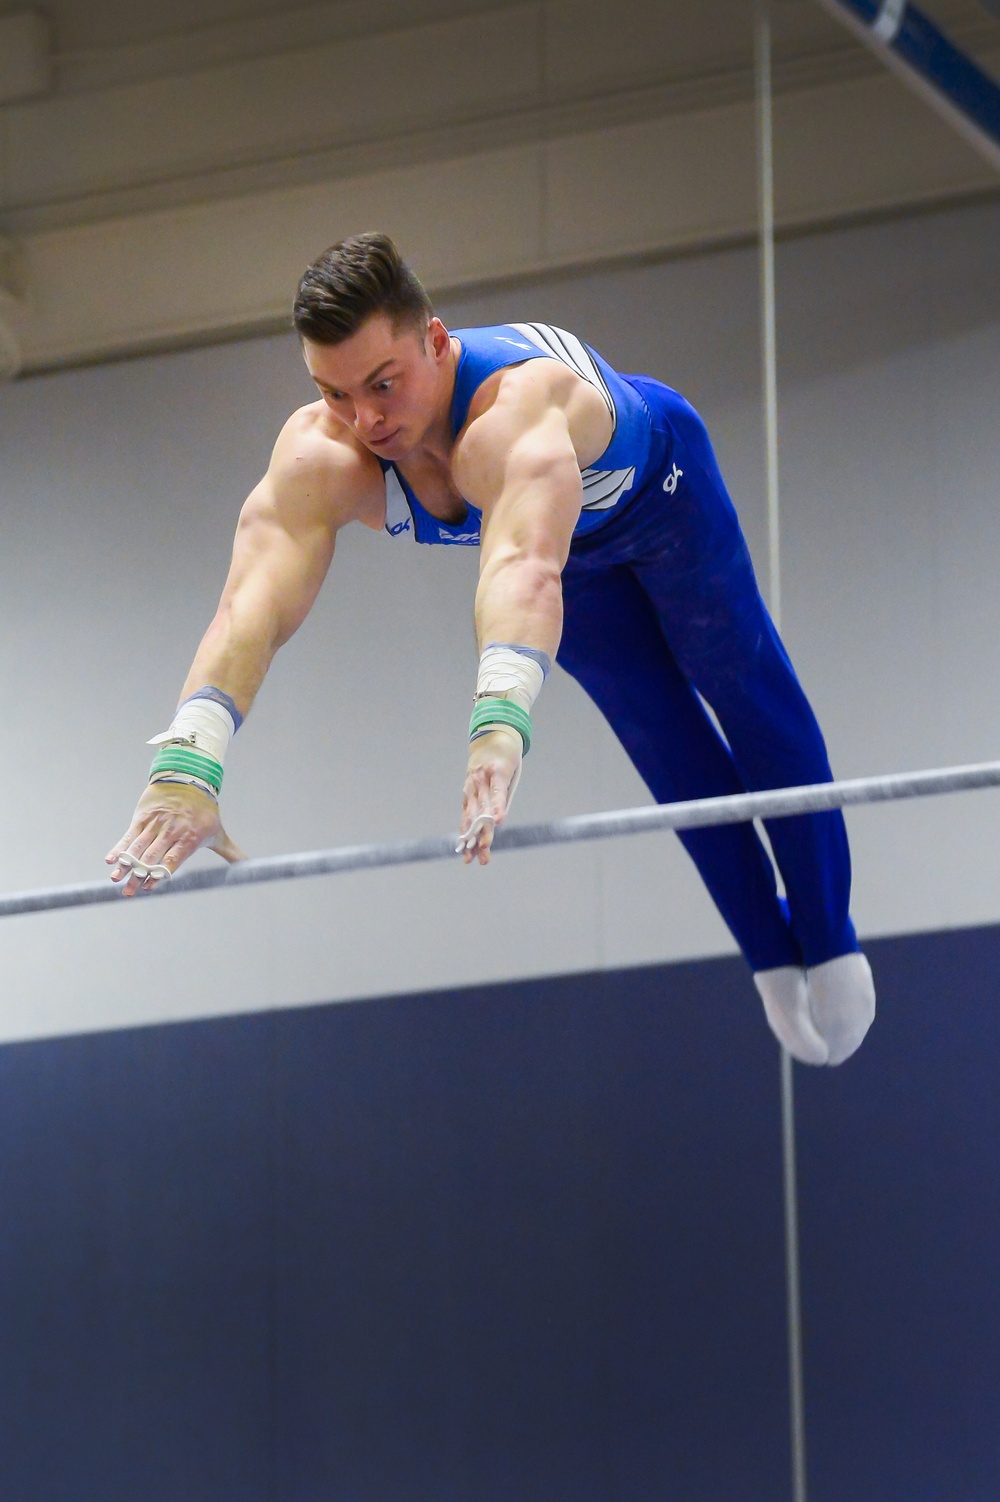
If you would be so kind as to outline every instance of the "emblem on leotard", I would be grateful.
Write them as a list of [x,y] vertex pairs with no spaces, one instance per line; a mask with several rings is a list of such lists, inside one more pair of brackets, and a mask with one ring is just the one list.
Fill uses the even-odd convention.
[[672,471],[666,478],[663,483],[662,489],[668,494],[673,494],[676,490],[679,479],[683,476],[684,472],[674,463],[672,467]]
[[443,527],[438,527],[439,540],[446,543],[470,546],[479,546],[481,540],[479,531],[458,533],[454,533]]

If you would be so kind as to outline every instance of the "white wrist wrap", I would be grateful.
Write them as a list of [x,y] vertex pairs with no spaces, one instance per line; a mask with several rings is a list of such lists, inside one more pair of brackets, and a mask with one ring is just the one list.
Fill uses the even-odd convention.
[[529,713],[536,698],[542,687],[549,668],[549,658],[543,653],[505,643],[489,643],[481,654],[475,699],[486,697],[506,698]]
[[151,738],[146,744],[158,746],[171,742],[182,741],[215,760],[221,765],[236,728],[232,715],[223,706],[208,698],[194,697],[179,705],[169,730]]

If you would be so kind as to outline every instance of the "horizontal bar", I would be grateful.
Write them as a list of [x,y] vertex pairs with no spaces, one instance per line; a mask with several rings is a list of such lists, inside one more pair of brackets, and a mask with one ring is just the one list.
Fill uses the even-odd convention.
[[[551,822],[503,828],[496,834],[493,850],[499,852],[667,830],[678,830],[822,812],[848,806],[983,789],[1000,785],[1000,761],[942,769],[896,774],[710,798],[571,817]],[[344,847],[248,860],[235,864],[188,871],[164,883],[145,896],[165,896],[305,877],[455,858],[456,835]],[[14,893],[0,899],[0,917],[82,906],[121,900],[120,888],[108,880]]]
[[1000,84],[953,44],[918,7],[903,0],[818,0],[821,5],[843,23],[995,167],[1000,169]]

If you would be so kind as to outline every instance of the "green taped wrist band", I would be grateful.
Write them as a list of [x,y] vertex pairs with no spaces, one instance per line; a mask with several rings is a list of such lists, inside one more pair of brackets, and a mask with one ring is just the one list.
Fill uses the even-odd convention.
[[521,736],[523,743],[523,754],[527,755],[531,745],[532,725],[530,715],[519,705],[511,701],[494,697],[487,697],[476,702],[472,713],[469,730],[470,740],[499,726],[505,726],[515,729]]
[[174,771],[188,773],[203,779],[217,790],[221,790],[223,778],[223,768],[219,762],[205,754],[176,745],[167,745],[154,758],[150,771],[150,776],[166,771]]

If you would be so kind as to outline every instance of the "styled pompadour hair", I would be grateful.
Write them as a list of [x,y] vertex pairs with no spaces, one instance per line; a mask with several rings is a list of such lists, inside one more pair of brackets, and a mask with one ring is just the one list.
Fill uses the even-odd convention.
[[334,244],[310,265],[300,281],[293,309],[293,323],[300,337],[321,345],[336,345],[354,334],[370,315],[387,313],[396,330],[410,322],[418,329],[426,326],[434,311],[424,287],[402,257],[388,234],[367,231]]

